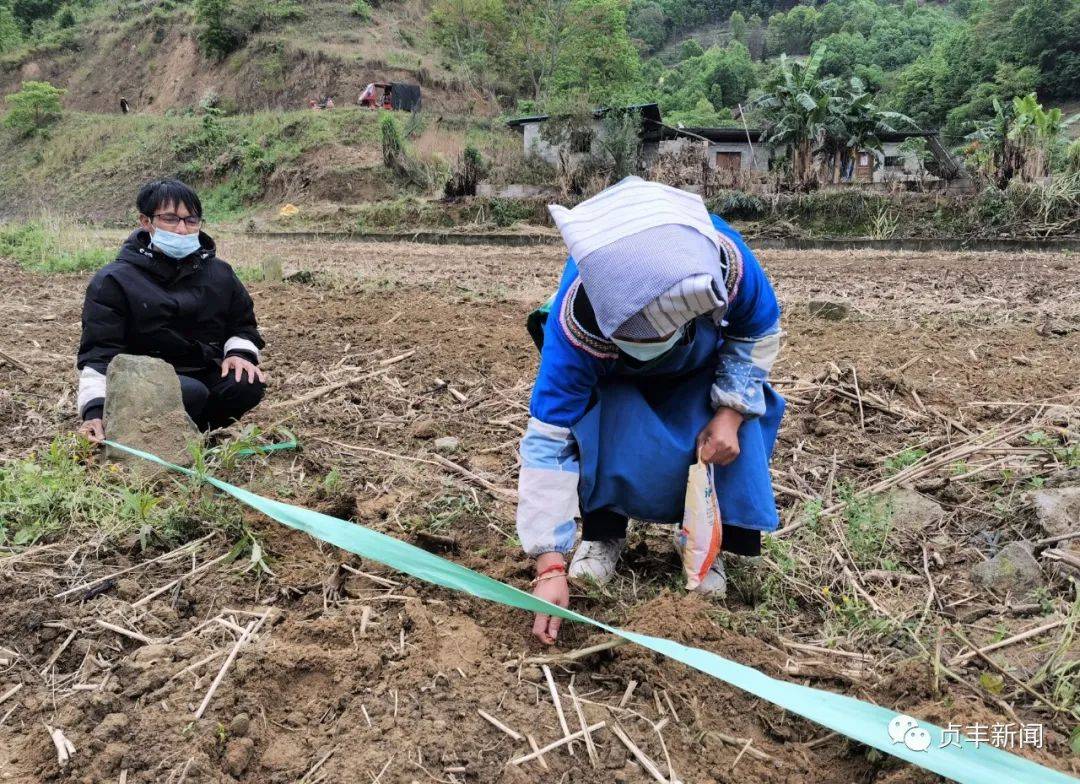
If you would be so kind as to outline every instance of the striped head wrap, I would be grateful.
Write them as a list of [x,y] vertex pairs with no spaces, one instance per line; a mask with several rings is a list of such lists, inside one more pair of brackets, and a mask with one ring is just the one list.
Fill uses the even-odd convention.
[[645,340],[667,336],[697,316],[711,313],[718,319],[728,304],[720,242],[702,199],[698,195],[631,176],[571,209],[551,204],[550,211],[578,267],[582,285],[594,309],[599,328],[606,337]]

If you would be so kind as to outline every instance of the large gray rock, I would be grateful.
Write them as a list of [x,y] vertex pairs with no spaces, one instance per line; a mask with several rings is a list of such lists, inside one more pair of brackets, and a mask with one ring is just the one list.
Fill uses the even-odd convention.
[[1041,490],[1032,494],[1031,498],[1035,511],[1037,520],[1047,537],[1061,536],[1080,530],[1080,486],[1071,486]]
[[1042,584],[1044,577],[1039,564],[1032,554],[1030,544],[1023,542],[1012,542],[1004,546],[991,560],[976,565],[972,570],[972,575],[976,583],[984,587],[1003,592],[1026,592]]
[[[183,465],[189,465],[193,460],[187,448],[188,442],[200,440],[200,434],[183,407],[179,380],[174,369],[163,360],[151,357],[121,354],[111,361],[107,370],[104,421],[107,439],[154,454],[166,460]],[[110,447],[107,458],[129,462],[143,470],[151,465],[147,462]]]
[[923,495],[912,490],[900,488],[890,493],[888,497],[888,504],[891,511],[891,523],[893,528],[902,531],[922,532],[931,526],[935,526],[941,521],[945,514],[944,510],[939,504]]

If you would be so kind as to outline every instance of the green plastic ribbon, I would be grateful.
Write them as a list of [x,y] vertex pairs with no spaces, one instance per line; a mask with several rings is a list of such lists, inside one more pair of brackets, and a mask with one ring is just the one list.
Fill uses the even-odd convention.
[[917,724],[931,735],[929,748],[915,752],[903,742],[894,742],[889,735],[889,723],[903,714],[850,697],[772,678],[755,669],[724,658],[716,654],[669,640],[616,628],[568,609],[560,608],[519,589],[364,526],[262,496],[207,475],[169,463],[154,455],[107,440],[108,445],[165,467],[205,481],[243,503],[277,521],[323,541],[429,583],[530,612],[552,615],[598,628],[687,665],[847,737],[963,784],[1078,784],[1079,780],[983,742],[978,744],[956,733],[949,733],[925,721]]

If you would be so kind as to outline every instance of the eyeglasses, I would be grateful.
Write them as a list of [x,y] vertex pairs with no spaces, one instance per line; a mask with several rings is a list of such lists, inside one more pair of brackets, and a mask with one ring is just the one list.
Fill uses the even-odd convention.
[[202,220],[200,216],[195,215],[191,215],[182,218],[174,213],[161,213],[153,216],[153,218],[168,227],[177,227],[182,220],[189,228],[195,228],[201,225]]

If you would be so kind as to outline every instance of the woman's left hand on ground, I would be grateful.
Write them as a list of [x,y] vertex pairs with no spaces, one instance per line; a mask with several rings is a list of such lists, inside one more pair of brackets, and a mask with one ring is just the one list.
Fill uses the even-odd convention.
[[701,460],[707,464],[728,465],[738,457],[740,452],[738,437],[738,430],[744,420],[740,413],[730,408],[720,408],[699,435],[697,439],[697,449]]
[[261,382],[265,382],[265,375],[261,369],[253,363],[239,356],[234,355],[225,358],[221,366],[222,370],[221,376],[224,378],[232,371],[235,375],[235,380],[239,382],[246,373],[250,382],[253,383],[257,380]]

